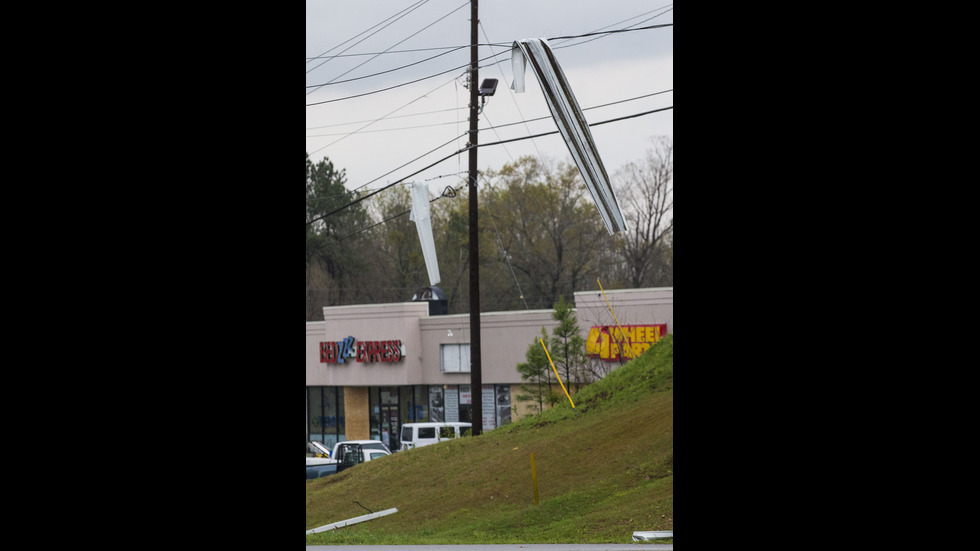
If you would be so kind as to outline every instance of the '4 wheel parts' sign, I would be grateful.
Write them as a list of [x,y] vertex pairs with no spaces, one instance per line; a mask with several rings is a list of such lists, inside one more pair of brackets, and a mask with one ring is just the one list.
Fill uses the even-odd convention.
[[639,356],[666,333],[667,328],[666,324],[648,324],[646,325],[606,326],[593,326],[586,341],[586,356],[591,357],[597,357],[605,361],[617,361],[621,359],[627,360]]

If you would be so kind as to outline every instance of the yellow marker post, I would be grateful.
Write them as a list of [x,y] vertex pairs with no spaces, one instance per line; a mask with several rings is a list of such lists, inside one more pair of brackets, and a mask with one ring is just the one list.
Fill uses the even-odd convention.
[[539,341],[540,341],[545,351],[550,363],[562,388],[569,400],[573,409],[575,409],[574,403],[570,397],[562,382],[554,365],[551,359],[547,349],[542,339],[539,336]]
[[536,472],[534,454],[532,453],[530,454],[531,460],[531,464],[533,487],[534,497],[534,501],[535,505],[539,505],[539,499],[538,486]]

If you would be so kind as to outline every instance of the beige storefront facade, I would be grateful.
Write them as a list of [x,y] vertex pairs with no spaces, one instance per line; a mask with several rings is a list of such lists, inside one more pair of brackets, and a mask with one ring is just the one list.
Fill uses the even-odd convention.
[[[371,439],[384,441],[393,451],[399,447],[399,428],[406,422],[437,421],[470,421],[471,390],[469,369],[470,315],[438,315],[438,303],[423,301],[404,303],[323,307],[323,321],[306,323],[307,440],[322,442],[330,446],[339,441]],[[516,399],[522,381],[516,367],[544,327],[549,333],[558,324],[552,318],[552,309],[482,313],[481,320],[483,429],[491,430],[525,414],[527,406]],[[638,353],[657,335],[673,332],[673,288],[627,290],[576,292],[573,301],[582,338],[591,339],[590,351],[602,361],[616,360],[616,337],[624,333]]]

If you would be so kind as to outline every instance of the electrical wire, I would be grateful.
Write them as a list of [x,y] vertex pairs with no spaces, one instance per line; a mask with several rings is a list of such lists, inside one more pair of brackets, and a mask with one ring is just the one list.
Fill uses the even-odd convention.
[[[374,228],[375,227],[388,222],[392,220],[410,213],[411,209],[405,211],[380,221],[372,225],[339,238],[337,240],[343,240],[354,236]],[[447,195],[445,191],[434,199],[429,201],[430,204],[444,197],[449,197],[454,198],[458,192],[463,186],[456,188],[447,187],[447,189],[452,189],[453,193],[452,195]]]
[[[370,55],[395,54],[400,53],[413,53],[440,50],[453,50],[463,48],[472,47],[473,43],[460,46],[432,47],[428,48],[420,48],[379,52],[365,53],[350,54],[331,56],[318,56],[306,58],[308,60],[339,57],[354,57]],[[492,46],[509,47],[511,43],[477,43],[476,46]]]
[[[519,297],[524,304],[527,311],[529,309],[526,301],[518,279],[510,261],[510,256],[503,244],[502,239],[495,223],[495,219],[486,201],[481,203],[490,217],[491,222],[499,245],[502,251],[505,260],[511,272],[517,286],[519,293]],[[478,172],[478,176],[492,189],[492,186],[482,173]]]
[[[371,133],[408,130],[458,124],[459,120],[453,121],[421,125],[365,131],[360,129],[347,133],[339,133],[307,135],[306,138],[341,136],[346,136],[357,133]],[[494,131],[501,128],[522,124],[530,133],[527,123],[553,119],[550,115],[528,119],[523,119],[519,121],[490,126],[478,129],[482,131]],[[671,89],[623,99],[582,109],[586,111],[601,108],[671,92],[674,90]],[[419,114],[429,114],[442,112],[455,111],[467,108],[455,108],[438,111],[434,111]],[[329,126],[338,126],[351,123],[342,123],[337,125],[330,125],[316,128],[325,128]],[[490,123],[488,116],[483,113],[484,118]],[[361,122],[378,122],[380,118],[373,121],[358,121]],[[401,117],[407,117],[413,115],[405,115]],[[518,108],[518,114],[522,114]],[[538,153],[541,157],[540,150]]]
[[[514,94],[509,94],[517,110],[519,117],[524,121],[525,129],[529,134],[531,130],[527,127],[527,123],[524,119],[524,116],[521,110]],[[503,80],[507,80],[503,70],[500,66],[499,60],[496,60],[494,64],[500,72]],[[478,22],[479,25],[484,34],[484,36],[489,43],[489,38],[483,25],[482,22]],[[536,144],[532,139],[532,145],[540,158],[542,156],[540,149],[539,151]],[[509,151],[507,151],[508,156],[510,156]],[[491,46],[491,52],[493,51]],[[494,130],[494,131],[496,135],[496,130]]]
[[[361,97],[394,89],[411,84],[470,67],[469,62],[467,64],[455,67],[451,69],[403,83],[394,85],[389,87],[335,99],[316,102],[306,104],[306,107],[314,106]],[[478,60],[480,62],[511,52],[507,51],[499,54],[495,54]]]
[[[546,136],[558,133],[558,130],[532,135],[504,140],[499,140],[499,135],[497,136],[499,141],[474,145],[469,145],[431,164],[426,167],[407,176],[391,184],[389,184],[372,192],[362,196],[344,206],[338,208],[331,212],[315,218],[307,223],[309,225],[317,221],[327,217],[353,205],[387,189],[403,182],[408,178],[415,175],[452,157],[476,147],[485,147],[497,145],[501,145],[512,142]],[[447,48],[442,48],[448,50],[441,53],[423,60],[404,65],[396,68],[365,76],[338,82],[335,82],[337,78],[346,74],[385,53],[396,53],[391,51],[392,48],[402,43],[409,38],[428,28],[465,6],[469,2],[466,2],[446,15],[405,39],[397,43],[383,52],[380,52],[376,54],[370,59],[358,65],[352,69],[336,77],[332,80],[326,83],[318,85],[308,86],[317,89],[323,86],[334,83],[347,82],[354,80],[358,80],[392,72],[401,69],[419,64],[463,48],[468,46],[464,46]],[[665,11],[626,28],[610,30],[606,31],[601,29],[593,32],[576,35],[549,38],[548,41],[565,41],[577,38],[594,37],[600,38],[612,34],[659,28],[672,27],[674,24],[653,25],[637,28],[633,28],[635,26],[666,13]],[[307,104],[307,106],[319,105],[368,95],[396,88],[445,74],[450,72],[469,67],[471,64],[467,64],[455,68],[432,75],[386,88],[360,94],[329,100]],[[461,137],[466,135],[466,132],[437,147],[404,164],[373,180],[355,189],[355,191],[364,187],[404,167],[450,143],[459,140]],[[596,126],[646,115],[653,113],[667,110],[673,108],[673,106],[657,109],[616,118],[591,124],[588,126]],[[344,135],[343,139],[352,134],[363,131],[368,126],[386,118],[392,114],[423,97],[424,97],[428,94],[423,94],[423,95],[382,117],[370,122],[365,126],[349,134]],[[523,120],[523,116],[521,113],[522,121],[520,122],[510,123],[497,126],[491,126],[483,130],[495,130],[496,128],[500,128],[517,124],[524,124],[527,129],[527,122],[545,119],[549,117],[542,117],[535,119],[531,119],[531,121]],[[592,109],[620,103],[667,92],[668,91],[664,91],[628,99],[622,100],[588,108],[586,109]],[[510,52],[509,49],[504,51],[481,59],[477,63],[496,58],[499,56]],[[485,29],[480,25],[483,30],[484,36],[487,40],[487,45],[496,45],[490,42]],[[427,2],[429,0],[424,0],[406,9],[418,8],[423,3]],[[657,10],[652,10],[651,12],[647,12],[620,22],[621,23],[650,13]],[[565,45],[560,47],[569,47],[591,41],[589,40],[577,43]],[[314,153],[339,141],[338,140],[317,149]],[[335,57],[340,57],[340,55],[335,56],[329,56],[325,59],[324,63]],[[498,68],[503,73],[499,66],[499,61],[494,61]],[[341,54],[350,49],[350,47],[341,52]],[[353,55],[369,55],[367,54],[350,54]],[[438,126],[436,125],[424,125],[427,126]],[[416,51],[422,51],[422,49],[417,49]],[[376,34],[380,29],[371,35]],[[413,127],[409,127],[404,129],[415,128]],[[473,47],[471,43],[468,47]],[[384,220],[378,224],[386,222]],[[593,41],[598,38],[592,38]],[[322,63],[316,67],[322,66]],[[457,107],[456,111],[461,109]],[[357,43],[363,42],[363,38],[362,40]],[[391,130],[399,130],[397,129],[388,129]],[[348,42],[354,38],[347,40]],[[322,55],[316,58],[321,58]],[[330,126],[337,126],[335,125],[327,125]],[[312,59],[311,57],[307,63]],[[438,86],[440,87],[445,84]],[[405,50],[409,51],[413,50]],[[412,115],[404,115],[408,116]],[[453,123],[445,123],[449,124]]]
[[[454,81],[448,81],[423,94],[383,116],[363,126],[349,135],[356,133],[393,114],[423,98],[449,83]],[[314,154],[329,146],[333,145],[346,138],[348,136],[344,136],[311,152],[310,155]]]
[[457,125],[459,121],[452,121],[448,122],[445,122],[422,125],[374,130],[361,130],[349,133],[312,134],[305,136],[308,138],[342,136],[347,136],[356,133],[374,133],[394,131],[411,130],[422,128],[426,128],[450,125]]
[[[673,109],[673,105],[672,106],[656,109],[634,114],[589,124],[588,127],[597,126],[643,116],[654,113]],[[476,148],[497,145],[501,145],[506,143],[556,134],[561,131],[555,130],[534,135],[515,138],[495,142],[476,144]],[[475,146],[471,146],[464,149],[467,151]]]
[[[468,45],[408,49],[390,51],[348,54],[339,54],[331,56],[320,55],[306,58],[307,62],[317,59],[329,59],[343,57],[354,57],[372,55],[394,54],[401,53],[413,53],[440,50],[451,50],[473,46],[473,44],[467,44]],[[661,7],[626,19],[603,27],[591,32],[598,32],[614,25],[618,25],[668,7],[674,4],[668,4]],[[487,43],[478,43],[477,46],[489,46],[510,47],[513,43],[497,43],[489,42]],[[643,23],[670,11],[674,8],[669,8],[653,17],[646,19],[628,27],[629,28]],[[588,41],[579,43],[566,45],[556,45],[552,48],[555,49],[577,45]],[[568,41],[574,38],[566,38],[558,37],[547,40],[564,41]]]
[[[397,16],[397,18],[368,36],[340,52],[345,52],[360,43],[374,35],[416,9],[430,0],[420,0],[420,1],[373,26],[336,46],[325,51],[321,56],[326,53],[341,46],[387,21]],[[307,74],[321,66],[331,59],[326,59],[325,61],[306,71]],[[307,65],[313,58],[311,59],[307,61]]]
[[[424,31],[464,7],[470,4],[468,0],[445,15],[436,20],[390,47],[390,49],[408,40]],[[339,78],[353,71],[381,55],[380,53],[361,63],[339,75],[330,81],[318,86],[313,90],[306,93],[308,95],[320,87],[333,83]],[[446,53],[436,55],[428,59],[432,59],[451,52],[444,52]],[[356,78],[340,82],[348,82],[351,80],[357,80]],[[400,68],[406,67],[411,65],[407,65]],[[385,73],[377,73],[381,75]]]
[[[371,91],[333,99],[310,103],[306,104],[306,107],[321,105],[365,96],[390,90],[432,78],[469,67],[471,64],[466,64],[444,71],[399,84]],[[546,40],[554,40],[586,37],[629,32],[659,28],[672,27],[673,23],[668,24],[654,25],[636,28],[618,29],[606,31],[600,31],[578,35],[550,38]],[[481,62],[506,54],[510,54],[509,49],[502,52],[488,56],[477,61]],[[313,86],[321,87],[328,83]]]
[[[447,112],[456,111],[464,109],[468,109],[468,107],[458,107],[456,108],[451,108],[424,112],[386,117],[385,118],[393,119],[398,118],[402,118]],[[380,119],[369,120],[353,121],[313,127],[307,127],[306,130],[315,130],[353,124],[359,124],[369,122],[376,122]]]
[[[556,44],[552,49],[560,49],[584,44],[601,38],[604,36],[597,36],[584,41],[568,44],[562,44],[562,42],[568,42],[574,39],[555,39]],[[667,5],[629,18],[625,20],[605,26],[592,32],[598,32],[606,29],[649,14],[673,5],[672,3]],[[631,29],[631,28],[656,18],[674,9],[671,6],[670,8],[649,18],[645,19],[627,27],[624,29]]]
[[470,46],[461,46],[442,53],[415,62],[390,69],[376,73],[339,81],[335,80],[335,79],[319,85],[309,85],[305,88],[318,88],[335,84],[340,84],[373,77],[393,72],[420,64],[464,48],[468,48]]
[[[323,219],[403,182],[407,179],[459,154],[474,148],[487,147],[560,133],[556,130],[539,134],[481,144],[470,145],[442,158],[427,166],[397,181],[378,189],[332,211],[314,218],[307,222],[307,226]],[[673,105],[665,108],[656,109],[634,114],[589,124],[590,127],[621,121],[673,109]],[[448,142],[379,177],[355,189],[359,189],[407,165],[457,139],[454,138]]]
[[[672,89],[662,91],[611,102],[581,109],[587,111],[595,109],[632,101],[670,92],[674,90]],[[547,115],[541,117],[498,125],[479,129],[482,130],[491,130],[519,124],[525,124],[529,122],[534,122],[547,119],[550,120],[554,117]]]

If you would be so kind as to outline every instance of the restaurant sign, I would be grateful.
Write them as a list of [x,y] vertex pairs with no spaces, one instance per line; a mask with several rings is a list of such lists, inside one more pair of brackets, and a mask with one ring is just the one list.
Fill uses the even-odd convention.
[[666,333],[667,328],[666,324],[649,324],[647,325],[606,326],[592,326],[586,342],[586,356],[608,361],[617,361],[621,359],[627,360],[639,356]]
[[364,341],[356,341],[351,335],[342,340],[334,342],[320,342],[320,363],[348,363],[352,361],[360,363],[397,363],[405,356],[405,347],[400,340]]

